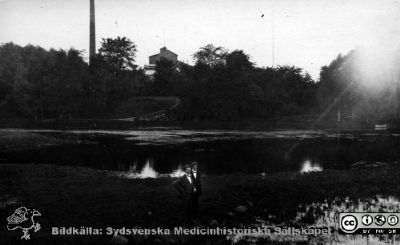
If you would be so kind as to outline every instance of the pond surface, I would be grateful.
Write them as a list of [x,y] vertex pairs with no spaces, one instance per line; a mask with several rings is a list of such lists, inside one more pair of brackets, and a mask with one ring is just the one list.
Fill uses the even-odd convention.
[[124,172],[126,177],[139,178],[166,176],[179,176],[182,172],[183,165],[192,161],[197,161],[205,174],[215,174],[219,175],[239,173],[258,174],[267,174],[286,171],[299,172],[322,171],[330,169],[345,169],[365,167],[375,167],[386,164],[395,164],[400,163],[400,135],[387,132],[363,132],[349,133],[325,131],[297,130],[285,130],[264,132],[250,131],[222,131],[205,130],[199,131],[162,128],[144,128],[130,131],[80,130],[63,131],[53,130],[16,130],[26,133],[37,134],[65,140],[65,144],[52,145],[28,150],[5,152],[0,153],[0,162],[7,163],[35,163],[56,164],[74,166],[80,166]]

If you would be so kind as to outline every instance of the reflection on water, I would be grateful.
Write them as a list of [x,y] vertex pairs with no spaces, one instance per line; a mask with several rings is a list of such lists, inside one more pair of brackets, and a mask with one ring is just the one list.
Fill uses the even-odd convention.
[[[175,178],[184,175],[184,171],[182,165],[178,165],[178,167],[169,173],[160,173],[156,171],[154,166],[156,161],[152,158],[147,158],[145,163],[141,169],[137,166],[139,165],[136,160],[133,165],[129,166],[129,170],[121,175],[127,178],[148,178],[169,177],[173,177]],[[301,173],[316,172],[323,171],[323,167],[319,163],[310,161],[312,160],[306,158],[301,164],[299,172]]]
[[[194,161],[198,162],[204,174],[214,175],[234,174],[238,173],[251,174],[284,172],[298,172],[303,173],[336,169],[345,169],[375,167],[385,164],[400,164],[400,141],[398,135],[388,134],[379,135],[374,132],[351,134],[340,134],[340,142],[337,133],[317,131],[282,131],[260,132],[228,131],[203,131],[177,130],[149,131],[95,131],[35,132],[58,139],[68,139],[67,143],[58,145],[44,146],[30,150],[12,151],[0,151],[0,163],[52,164],[74,166],[81,166],[114,171],[128,175],[133,178],[154,178],[164,176],[179,176],[183,174],[182,167],[188,162]],[[150,141],[151,136],[158,142]],[[70,143],[78,139],[80,143]],[[134,136],[135,140],[127,139]]]
[[310,159],[306,159],[306,160],[302,162],[300,170],[300,173],[314,172],[318,172],[323,170],[323,168],[320,164],[316,162],[312,162]]
[[155,171],[154,166],[154,159],[149,157],[146,161],[146,163],[140,171],[138,169],[138,163],[136,162],[132,165],[129,167],[129,171],[127,173],[123,174],[126,178],[148,178],[167,177],[179,177],[183,175],[184,173],[183,169],[181,165],[178,166],[178,168],[167,174],[161,174]]
[[127,177],[130,178],[156,178],[158,175],[156,171],[154,169],[154,160],[150,158],[147,160],[145,165],[140,172],[137,172],[137,162],[135,162],[131,167],[130,165],[129,171]]
[[179,165],[177,169],[173,170],[171,174],[168,175],[171,177],[179,177],[185,174],[184,170],[183,169],[182,165]]

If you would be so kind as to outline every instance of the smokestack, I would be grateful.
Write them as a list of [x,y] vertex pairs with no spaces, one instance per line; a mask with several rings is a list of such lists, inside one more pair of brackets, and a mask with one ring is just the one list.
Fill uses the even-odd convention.
[[96,49],[95,45],[96,47],[95,28],[95,9],[94,0],[90,0],[90,34],[89,53],[89,64],[91,64],[95,55]]

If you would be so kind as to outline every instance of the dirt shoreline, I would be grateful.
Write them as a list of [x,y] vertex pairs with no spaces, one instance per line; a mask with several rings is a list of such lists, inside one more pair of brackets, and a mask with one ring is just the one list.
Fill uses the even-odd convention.
[[[9,120],[11,119],[0,119],[0,128],[36,128],[59,129],[105,129],[109,130],[114,129],[132,129],[144,127],[154,127],[177,128],[192,130],[211,130],[215,129],[242,130],[253,130],[257,131],[285,129],[308,129],[330,130],[357,131],[374,130],[374,124],[370,123],[364,123],[345,120],[339,123],[334,119],[329,119],[319,120],[317,115],[297,115],[299,116],[280,117],[265,119],[260,119],[233,121],[213,121],[197,120],[187,121],[183,120],[161,121],[138,121],[134,122],[100,118],[88,119],[73,119],[69,120],[63,119],[51,119],[40,121],[21,119]],[[390,123],[391,129],[399,131],[400,129],[399,123]]]

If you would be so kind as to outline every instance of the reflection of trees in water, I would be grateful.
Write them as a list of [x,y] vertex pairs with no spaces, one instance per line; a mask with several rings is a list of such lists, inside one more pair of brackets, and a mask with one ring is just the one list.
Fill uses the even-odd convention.
[[[370,167],[374,164],[393,163],[400,159],[400,151],[399,136],[391,134],[351,133],[342,134],[340,142],[337,141],[336,135],[325,131],[288,131],[257,132],[258,134],[244,132],[240,133],[253,139],[234,138],[227,140],[213,140],[201,142],[160,145],[137,145],[135,141],[125,140],[124,136],[97,135],[92,131],[86,134],[82,131],[75,131],[83,141],[94,142],[89,144],[67,144],[44,147],[32,150],[7,152],[0,153],[0,157],[4,162],[17,163],[42,163],[91,167],[98,169],[121,171],[133,173],[139,172],[143,169],[153,170],[159,175],[179,172],[179,166],[192,161],[199,161],[203,173],[214,175],[241,173],[255,174],[294,171],[306,172],[310,170],[318,170],[317,162],[322,170],[333,169],[348,169],[358,167]],[[194,137],[199,138],[205,135],[209,136],[215,133],[211,131],[201,132],[193,130],[185,137],[190,138]],[[128,131],[128,135],[136,134],[136,131]],[[166,131],[173,135],[177,131]],[[216,135],[222,136],[221,131]],[[301,142],[297,139],[302,136]],[[306,158],[312,162],[307,163]],[[158,134],[157,130],[152,134]],[[63,134],[72,134],[68,132]]]
[[146,162],[143,167],[140,168],[140,172],[138,166],[138,161],[135,161],[133,165],[129,166],[129,169],[127,177],[132,178],[154,178],[158,177],[158,173],[154,170],[154,159],[152,158],[147,158]]
[[129,171],[127,172],[126,177],[131,178],[150,178],[165,177],[169,176],[170,177],[179,177],[183,175],[184,173],[182,166],[183,165],[178,165],[178,167],[170,172],[171,173],[162,174],[156,171],[154,167],[154,159],[149,157],[146,161],[145,165],[139,170],[137,161],[133,162],[135,163],[129,167]]
[[312,160],[308,159],[307,159],[303,161],[301,165],[300,172],[301,173],[314,172],[318,172],[323,170],[323,167],[317,162],[312,162]]

